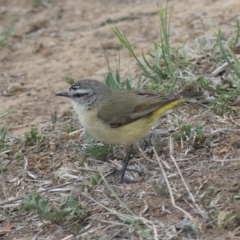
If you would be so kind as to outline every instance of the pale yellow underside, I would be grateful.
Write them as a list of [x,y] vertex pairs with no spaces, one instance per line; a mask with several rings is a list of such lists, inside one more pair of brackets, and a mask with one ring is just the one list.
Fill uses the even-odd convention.
[[159,108],[153,112],[133,122],[123,126],[116,128],[112,128],[104,123],[99,119],[97,117],[97,113],[93,111],[89,111],[74,102],[72,102],[81,124],[88,133],[94,138],[99,141],[106,142],[104,143],[118,144],[122,145],[127,146],[132,144],[146,134],[152,126],[154,126],[160,116],[165,112],[176,105],[187,100],[188,99],[182,98],[165,105]]

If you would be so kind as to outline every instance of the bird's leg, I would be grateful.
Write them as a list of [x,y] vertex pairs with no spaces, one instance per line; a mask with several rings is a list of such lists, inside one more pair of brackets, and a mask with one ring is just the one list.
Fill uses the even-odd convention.
[[123,163],[122,168],[120,170],[116,170],[112,173],[111,173],[106,177],[110,176],[117,175],[119,176],[120,174],[119,183],[128,182],[133,182],[130,180],[125,180],[124,178],[126,170],[127,171],[138,172],[138,173],[140,172],[134,169],[128,169],[127,167],[129,162],[131,158],[132,148],[132,146],[127,146],[126,148],[125,146],[126,156]]
[[120,183],[122,183],[124,179],[125,172],[126,172],[129,161],[131,158],[131,149],[127,149],[129,150],[126,150],[126,156],[124,160],[123,165],[120,171],[121,176],[120,174],[119,184]]

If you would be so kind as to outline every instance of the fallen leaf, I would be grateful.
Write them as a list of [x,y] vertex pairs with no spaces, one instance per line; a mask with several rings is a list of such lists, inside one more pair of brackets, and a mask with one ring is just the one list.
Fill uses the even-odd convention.
[[0,235],[6,234],[9,230],[11,230],[12,227],[13,229],[13,224],[12,226],[11,222],[9,222],[5,223],[5,224],[0,226]]

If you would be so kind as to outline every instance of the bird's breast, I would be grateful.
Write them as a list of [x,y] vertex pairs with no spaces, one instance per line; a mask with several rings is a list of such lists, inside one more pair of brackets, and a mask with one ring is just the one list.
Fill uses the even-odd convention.
[[135,121],[131,123],[117,128],[113,128],[109,125],[105,123],[100,119],[98,117],[97,112],[92,109],[88,109],[87,107],[83,107],[77,104],[73,103],[73,106],[78,116],[79,120],[81,124],[88,133],[94,138],[99,141],[112,144],[130,145],[142,137],[148,131],[150,127],[154,125],[155,121],[148,117],[144,117]]

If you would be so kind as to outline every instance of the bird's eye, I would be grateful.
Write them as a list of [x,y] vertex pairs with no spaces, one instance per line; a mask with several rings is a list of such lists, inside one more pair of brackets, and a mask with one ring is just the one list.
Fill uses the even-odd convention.
[[83,94],[77,93],[73,95],[75,96],[74,97],[80,98],[82,95]]
[[75,96],[73,97],[75,97],[79,98],[84,96],[88,94],[86,93],[77,93],[73,95]]

